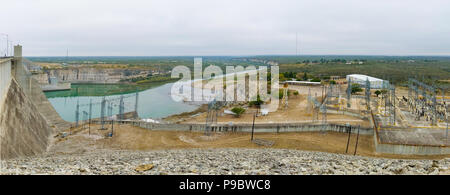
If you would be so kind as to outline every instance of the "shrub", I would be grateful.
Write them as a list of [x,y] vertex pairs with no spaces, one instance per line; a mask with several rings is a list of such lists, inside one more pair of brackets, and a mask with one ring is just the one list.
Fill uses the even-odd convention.
[[280,89],[278,95],[279,99],[282,99],[284,97],[284,93],[282,89]]
[[258,94],[256,99],[255,101],[251,101],[249,102],[249,106],[255,106],[259,108],[260,108],[260,107],[264,102],[261,98],[259,94]]
[[244,108],[240,107],[235,107],[231,110],[235,115],[235,117],[239,118],[246,110]]

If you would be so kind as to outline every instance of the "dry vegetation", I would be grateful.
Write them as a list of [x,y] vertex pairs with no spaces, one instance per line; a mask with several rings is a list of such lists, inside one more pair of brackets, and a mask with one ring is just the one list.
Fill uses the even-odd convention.
[[[57,139],[50,150],[53,153],[61,154],[74,153],[83,153],[89,151],[94,151],[100,149],[131,150],[138,150],[142,151],[151,150],[176,149],[201,148],[266,148],[250,142],[250,133],[216,133],[211,136],[206,136],[201,132],[161,131],[153,131],[128,125],[115,125],[114,130],[114,135],[111,139],[106,137],[110,130],[103,131],[99,130],[100,126],[91,126],[91,136],[88,129],[72,131],[73,135],[62,139]],[[347,144],[348,134],[331,132],[326,133],[306,132],[302,133],[259,133],[255,134],[255,138],[273,141],[276,143],[270,148],[316,151],[345,154]],[[395,158],[411,158],[418,159],[433,158],[440,159],[446,156],[409,156],[382,154],[374,153],[373,136],[360,135],[358,143],[357,155],[365,156]],[[348,150],[349,154],[353,154],[355,149],[356,139],[356,135],[352,135]]]

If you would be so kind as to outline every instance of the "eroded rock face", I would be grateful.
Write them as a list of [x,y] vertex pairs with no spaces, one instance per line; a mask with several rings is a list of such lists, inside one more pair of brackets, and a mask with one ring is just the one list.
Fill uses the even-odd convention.
[[[49,76],[57,78],[59,82],[82,83],[117,83],[124,79],[129,79],[139,77],[146,77],[150,72],[147,70],[138,70],[116,69],[103,69],[89,68],[86,67],[82,68],[74,68],[66,69],[50,70],[48,73]],[[48,84],[43,77],[47,77],[47,74],[43,74],[39,76],[35,76],[35,78],[40,80],[39,83],[44,84]]]
[[46,151],[53,131],[36,107],[26,95],[22,89],[13,78],[7,93],[4,104],[0,111],[0,159],[3,160],[11,158],[39,154]]

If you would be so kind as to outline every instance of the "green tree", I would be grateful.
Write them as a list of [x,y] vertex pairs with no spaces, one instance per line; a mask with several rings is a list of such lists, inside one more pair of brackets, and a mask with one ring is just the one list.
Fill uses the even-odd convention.
[[279,77],[279,81],[286,81],[287,79],[282,72],[281,74],[280,72]]
[[380,90],[376,90],[375,93],[377,96],[378,97],[382,92]]
[[363,90],[360,86],[359,84],[355,83],[353,85],[352,83],[351,89],[351,93],[354,94],[360,92],[364,91]]
[[305,72],[303,76],[303,81],[304,81],[308,80],[308,76],[306,72]]

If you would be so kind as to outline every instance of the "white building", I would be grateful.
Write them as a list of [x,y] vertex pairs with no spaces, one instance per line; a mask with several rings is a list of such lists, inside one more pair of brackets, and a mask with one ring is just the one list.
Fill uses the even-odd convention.
[[362,86],[364,86],[366,85],[366,81],[369,80],[371,89],[379,89],[383,88],[383,80],[381,79],[365,75],[357,74],[350,74],[352,75],[347,75],[346,78],[348,82],[357,83]]
[[321,85],[321,82],[317,82],[303,81],[286,81],[283,83],[287,83],[289,85],[303,85],[308,86],[317,85]]

